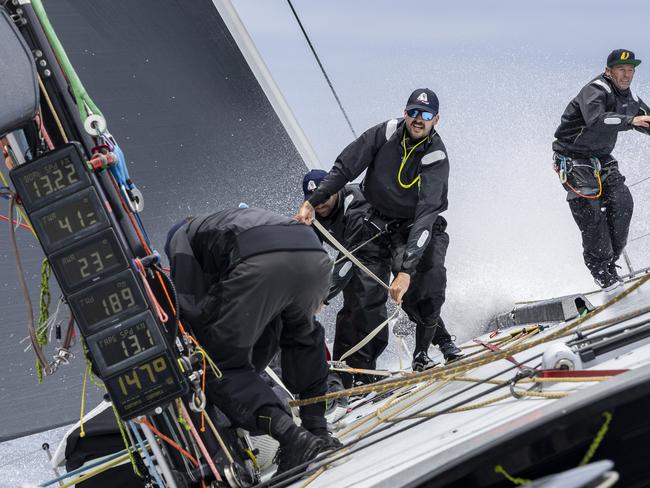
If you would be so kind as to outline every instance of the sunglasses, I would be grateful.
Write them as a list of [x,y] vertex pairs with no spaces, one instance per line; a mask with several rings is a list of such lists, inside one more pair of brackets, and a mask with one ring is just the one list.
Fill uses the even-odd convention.
[[420,110],[416,109],[412,109],[407,111],[407,115],[410,117],[415,119],[419,115],[421,115],[421,118],[425,121],[430,121],[434,118],[434,114],[430,112]]

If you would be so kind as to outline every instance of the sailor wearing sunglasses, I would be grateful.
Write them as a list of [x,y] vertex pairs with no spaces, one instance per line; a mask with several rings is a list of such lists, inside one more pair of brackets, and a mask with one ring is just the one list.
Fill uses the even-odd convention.
[[[392,230],[372,242],[364,251],[364,264],[387,283],[392,272],[394,276],[389,289],[390,296],[399,303],[412,321],[416,323],[416,344],[413,359],[413,370],[422,370],[436,365],[428,356],[428,349],[432,342],[440,347],[446,360],[458,358],[461,351],[455,346],[440,317],[440,311],[445,299],[446,280],[445,257],[449,239],[445,230],[447,223],[440,214],[448,207],[447,198],[449,167],[446,149],[435,127],[439,120],[439,101],[432,89],[416,89],[407,100],[403,118],[388,120],[369,129],[344,149],[335,162],[332,169],[309,199],[305,201],[295,218],[303,223],[312,224],[315,208],[365,171],[362,190],[371,208],[368,218],[368,232],[390,225]],[[381,305],[373,327],[386,320],[386,290],[367,276],[365,301]],[[383,340],[388,341],[388,332],[384,330]],[[370,365],[377,358],[367,358]],[[359,327],[368,330],[373,328]]]

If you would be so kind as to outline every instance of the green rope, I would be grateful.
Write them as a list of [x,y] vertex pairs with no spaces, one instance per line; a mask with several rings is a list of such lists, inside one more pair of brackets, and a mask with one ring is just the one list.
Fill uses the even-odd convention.
[[74,69],[47,16],[41,0],[32,0],[31,3],[37,16],[69,83],[79,111],[82,123],[90,113],[104,116],[87,93],[82,83]]
[[[52,272],[48,259],[43,259],[41,267],[40,300],[40,313],[36,333],[37,343],[41,348],[48,344],[48,330],[47,325],[49,317],[49,309],[51,302],[51,296],[49,288],[49,282]],[[36,364],[36,370],[38,382],[42,384],[44,373],[43,368],[40,362],[37,359]]]
[[512,476],[500,465],[496,465],[494,469],[495,473],[504,475],[503,476],[515,485],[519,486],[524,485],[532,481],[527,479],[521,478],[517,478]]
[[190,431],[191,429],[188,423],[181,413],[181,409],[180,404],[181,400],[177,398],[177,409],[178,415],[177,420],[180,425],[184,427],[186,431]]
[[582,460],[579,464],[580,466],[588,464],[594,455],[596,451],[600,445],[609,428],[613,415],[610,411],[605,411],[601,413],[605,419],[603,423]]
[[111,401],[111,406],[116,419],[117,424],[119,428],[123,441],[131,462],[132,468],[134,472],[139,478],[143,478],[143,476],[139,469],[138,469],[133,451],[135,448],[131,446],[125,432],[123,423],[113,403]]
[[[605,411],[601,413],[605,419],[580,463],[579,466],[587,465],[593,457],[596,451],[602,442],[609,428],[613,415],[610,411]],[[522,478],[516,478],[511,475],[500,465],[496,465],[494,469],[495,473],[504,475],[503,476],[515,485],[520,486],[531,482],[532,481]]]
[[494,472],[498,474],[502,474],[505,478],[513,484],[519,486],[527,484],[531,481],[524,478],[516,478],[508,473],[499,463],[494,468]]
[[92,364],[88,356],[88,347],[83,338],[80,338],[82,352],[86,366],[89,372],[89,378],[92,384],[99,389],[106,390],[104,383],[95,375],[92,368]]

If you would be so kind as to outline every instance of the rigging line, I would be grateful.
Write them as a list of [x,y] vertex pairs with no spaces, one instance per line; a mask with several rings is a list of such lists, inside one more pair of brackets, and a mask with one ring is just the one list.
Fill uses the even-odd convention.
[[637,185],[650,179],[650,176],[647,177],[633,183],[628,185],[628,188],[631,188]]
[[355,139],[358,137],[345,110],[339,97],[333,86],[332,82],[327,74],[323,65],[298,15],[291,1],[292,0],[287,0],[287,2],[312,52],[325,78],[348,125]]
[[650,233],[646,233],[646,234],[639,236],[629,240],[630,243],[635,241],[650,236]]
[[[363,440],[394,428],[394,424],[388,425],[369,433],[362,438],[355,439],[345,444],[343,448],[325,453],[323,457],[295,467],[271,480],[262,483],[256,486],[262,487],[275,486],[285,486],[317,470],[320,465],[328,464],[341,459],[355,453],[380,441],[401,433],[411,428],[433,419],[433,417],[424,418],[386,435],[367,444],[363,444],[353,451],[347,450],[353,445],[358,443]],[[484,379],[483,382],[474,383],[443,398],[415,412],[417,414],[453,399],[481,385],[487,384],[487,382],[507,373],[516,368],[515,364],[510,366]],[[474,400],[474,397],[461,401],[450,408],[454,408],[461,406]],[[526,360],[529,362],[541,358],[543,354],[539,353]],[[302,469],[314,464],[315,462],[319,464],[304,473]],[[338,452],[342,452],[343,449],[348,451],[344,454],[333,459],[332,457]],[[493,392],[492,389],[481,392],[485,395]],[[446,413],[447,409],[444,409],[440,414]]]

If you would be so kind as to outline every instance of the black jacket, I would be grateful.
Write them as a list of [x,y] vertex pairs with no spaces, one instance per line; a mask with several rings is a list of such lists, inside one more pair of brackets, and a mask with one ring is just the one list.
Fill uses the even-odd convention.
[[312,205],[317,205],[342,188],[347,182],[352,181],[367,169],[362,186],[363,193],[372,208],[389,218],[398,218],[413,223],[408,240],[401,271],[412,274],[430,240],[433,225],[438,217],[448,206],[447,196],[449,172],[449,164],[445,147],[438,133],[434,129],[424,143],[415,148],[402,168],[400,178],[403,185],[409,186],[419,175],[420,181],[405,189],[397,180],[404,154],[402,142],[406,142],[407,152],[418,142],[409,140],[403,119],[392,119],[371,128],[345,148],[336,160],[332,169],[309,200]]
[[269,211],[256,208],[238,209],[225,210],[206,216],[193,218],[179,228],[171,238],[169,245],[169,258],[172,278],[175,285],[182,317],[192,325],[199,325],[214,319],[214,313],[219,304],[219,284],[237,264],[248,257],[269,252],[296,250],[311,250],[324,252],[318,239],[310,228],[292,219]]
[[[338,191],[337,205],[327,218],[316,217],[319,222],[347,249],[351,251],[362,243],[364,220],[370,207],[365,198],[358,184],[348,184]],[[330,301],[335,296],[345,287],[352,277],[352,270],[353,264],[347,259],[341,261],[334,267],[331,287],[326,301]],[[314,229],[322,240],[329,243],[320,233],[317,229]],[[340,252],[337,259],[344,257]]]
[[636,127],[631,125],[632,119],[638,115],[650,115],[650,108],[630,89],[621,91],[607,78],[603,75],[599,75],[582,88],[578,95],[568,104],[562,116],[560,124],[555,133],[556,139],[553,144],[553,150],[563,155],[576,158],[603,157],[609,155],[613,150],[617,140],[618,132],[634,129],[650,135],[649,128]]

